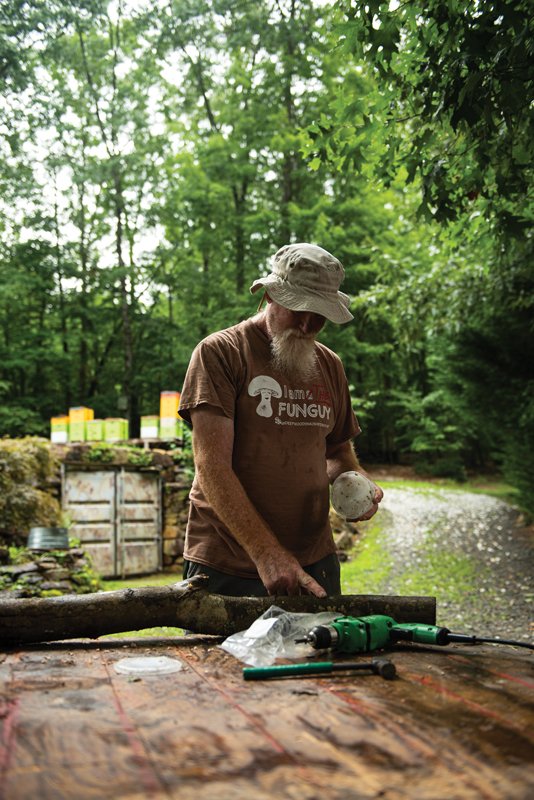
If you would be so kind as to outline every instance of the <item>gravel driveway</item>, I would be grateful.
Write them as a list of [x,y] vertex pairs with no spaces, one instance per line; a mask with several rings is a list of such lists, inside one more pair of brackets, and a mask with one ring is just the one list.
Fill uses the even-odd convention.
[[376,593],[393,594],[431,594],[437,597],[437,622],[457,632],[532,641],[534,630],[534,537],[531,530],[519,527],[517,510],[504,502],[487,495],[442,489],[390,488],[383,482],[385,495],[378,513],[364,533],[359,549],[363,555],[367,549],[367,562],[374,565],[369,576]]

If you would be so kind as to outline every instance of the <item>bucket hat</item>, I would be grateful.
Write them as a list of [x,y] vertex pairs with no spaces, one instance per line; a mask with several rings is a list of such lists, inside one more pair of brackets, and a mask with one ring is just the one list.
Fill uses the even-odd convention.
[[350,297],[338,290],[345,276],[344,268],[339,260],[321,247],[308,243],[296,243],[282,247],[273,257],[271,273],[254,281],[250,288],[251,294],[264,287],[273,301],[290,310],[311,312],[319,314],[338,325],[349,321],[354,318],[348,309]]

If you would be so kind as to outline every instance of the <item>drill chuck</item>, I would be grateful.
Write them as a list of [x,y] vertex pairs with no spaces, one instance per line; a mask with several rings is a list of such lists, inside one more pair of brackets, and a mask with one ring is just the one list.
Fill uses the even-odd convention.
[[395,622],[391,618],[381,615],[372,615],[365,617],[356,618],[348,617],[337,617],[332,623],[315,627],[301,640],[310,644],[317,650],[330,649],[345,653],[368,652],[383,647],[389,641],[391,628]]
[[311,644],[317,650],[335,647],[338,637],[338,632],[333,626],[319,625],[310,630],[306,636],[305,641]]

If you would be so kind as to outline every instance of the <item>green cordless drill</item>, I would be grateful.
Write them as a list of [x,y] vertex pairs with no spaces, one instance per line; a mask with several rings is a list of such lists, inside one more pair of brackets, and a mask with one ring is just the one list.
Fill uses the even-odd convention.
[[473,644],[487,642],[512,645],[534,649],[533,645],[526,643],[493,638],[482,638],[470,635],[451,633],[448,628],[418,623],[398,623],[391,617],[384,615],[370,615],[361,617],[342,616],[337,618],[328,624],[315,627],[303,638],[296,641],[310,643],[316,650],[332,649],[341,653],[349,653],[368,652],[383,648],[400,641],[437,645],[447,645],[453,642]]

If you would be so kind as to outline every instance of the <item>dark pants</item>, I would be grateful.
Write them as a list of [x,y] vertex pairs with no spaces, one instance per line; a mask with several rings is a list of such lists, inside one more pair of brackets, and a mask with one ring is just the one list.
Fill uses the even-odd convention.
[[[185,579],[201,574],[209,576],[208,592],[229,596],[242,597],[267,596],[267,592],[261,580],[234,576],[195,562],[184,560],[183,575]],[[341,594],[339,561],[335,553],[303,568],[325,589],[329,596]]]

